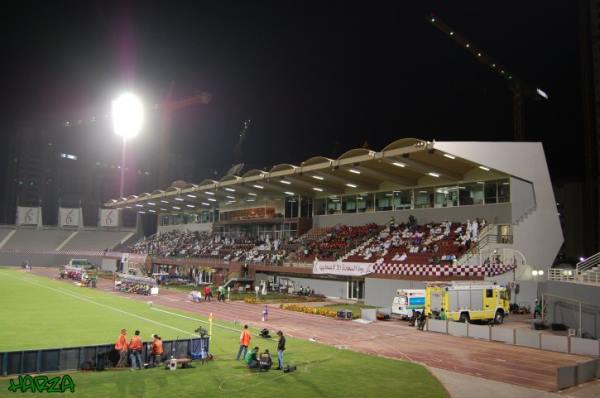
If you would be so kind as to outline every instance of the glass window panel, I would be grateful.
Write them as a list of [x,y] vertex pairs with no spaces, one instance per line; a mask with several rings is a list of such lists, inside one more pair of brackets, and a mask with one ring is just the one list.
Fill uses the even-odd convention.
[[345,196],[343,197],[342,198],[342,209],[343,213],[354,213],[356,212],[357,204],[356,197],[352,196]]
[[300,207],[300,217],[311,217],[312,213],[312,198],[303,197],[301,198]]
[[412,190],[404,190],[402,191],[395,191],[393,196],[394,200],[394,208],[397,210],[407,209],[411,209],[412,205]]
[[460,204],[461,206],[468,205],[478,205],[483,204],[483,196],[484,198],[483,186],[482,184],[474,183],[462,183],[459,187]]
[[458,187],[454,186],[452,187],[439,187],[435,188],[435,208],[458,206]]
[[415,208],[429,208],[433,207],[433,188],[418,188],[420,189],[415,189],[414,193],[415,197]]
[[356,195],[356,200],[358,212],[370,212],[374,211],[374,195],[371,193],[368,194]]
[[376,207],[376,211],[388,211],[393,209],[393,193],[391,192],[379,192],[375,194]]
[[313,206],[314,211],[314,215],[323,215],[327,214],[327,208],[326,199],[322,198],[324,199],[314,199],[314,208]]
[[289,197],[289,196],[285,198],[285,218],[294,218],[298,217],[298,198],[296,197]]
[[506,203],[510,201],[510,184],[507,178],[506,180],[502,180],[498,182],[498,202],[501,203]]
[[481,184],[484,184],[484,189],[485,203],[488,204],[492,204],[497,203],[497,181],[486,181],[485,183],[481,182]]
[[327,199],[327,214],[340,214],[342,209],[341,197],[335,196],[336,197],[331,197]]

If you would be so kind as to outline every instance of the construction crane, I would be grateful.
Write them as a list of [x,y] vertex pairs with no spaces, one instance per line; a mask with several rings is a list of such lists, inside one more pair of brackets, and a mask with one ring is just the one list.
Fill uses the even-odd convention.
[[523,141],[527,138],[524,129],[524,98],[549,100],[548,94],[539,88],[534,88],[525,84],[522,80],[507,69],[504,65],[500,64],[493,59],[469,40],[450,27],[436,15],[431,15],[425,18],[430,23],[463,48],[473,55],[478,61],[487,66],[507,81],[509,89],[512,93],[513,103],[513,119],[514,139],[517,141]]
[[241,171],[244,165],[242,162],[242,146],[245,140],[248,129],[251,123],[251,119],[243,121],[241,129],[239,133],[238,140],[234,149],[234,163],[227,173],[227,175],[238,175]]
[[208,104],[211,99],[211,95],[206,92],[183,99],[172,100],[173,83],[172,83],[164,100],[161,105],[162,117],[162,129],[160,138],[159,161],[159,186],[164,189],[168,187],[171,182],[169,179],[169,167],[170,145],[170,141],[173,113],[179,110],[200,104]]

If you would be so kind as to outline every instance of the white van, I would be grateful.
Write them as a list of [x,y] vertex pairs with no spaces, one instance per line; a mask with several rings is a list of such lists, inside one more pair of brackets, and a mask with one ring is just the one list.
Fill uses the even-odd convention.
[[391,310],[393,315],[398,315],[404,319],[408,319],[412,317],[414,311],[421,313],[425,307],[425,289],[398,289],[395,297],[394,297]]

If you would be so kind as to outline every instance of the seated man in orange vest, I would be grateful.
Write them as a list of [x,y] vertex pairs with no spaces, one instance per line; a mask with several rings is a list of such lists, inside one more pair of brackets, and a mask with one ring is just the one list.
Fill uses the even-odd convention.
[[127,337],[127,333],[126,329],[121,329],[121,333],[116,342],[115,348],[119,353],[119,359],[116,367],[119,368],[126,366],[127,362],[127,356],[128,346]]
[[156,366],[160,364],[164,350],[163,349],[163,343],[161,337],[157,335],[153,335],[154,339],[152,345],[152,362],[153,366]]
[[143,363],[141,354],[143,345],[140,335],[140,331],[136,329],[135,335],[131,340],[129,347],[131,351],[130,353],[131,365],[131,370],[140,369],[140,371],[143,367]]

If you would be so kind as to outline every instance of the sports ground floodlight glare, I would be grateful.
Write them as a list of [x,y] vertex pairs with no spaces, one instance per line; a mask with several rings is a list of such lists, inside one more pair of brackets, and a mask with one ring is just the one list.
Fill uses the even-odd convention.
[[125,140],[133,137],[139,133],[143,125],[144,117],[144,111],[142,102],[137,96],[131,93],[124,93],[112,102],[112,114],[113,128],[116,135],[120,136]]

